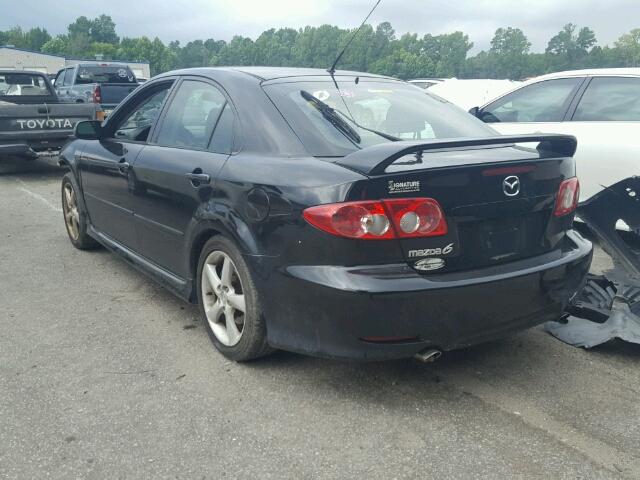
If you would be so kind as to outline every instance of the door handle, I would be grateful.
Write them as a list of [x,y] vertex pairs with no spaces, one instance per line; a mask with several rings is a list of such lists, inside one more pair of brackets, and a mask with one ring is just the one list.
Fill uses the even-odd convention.
[[185,176],[191,183],[194,188],[197,188],[205,184],[209,184],[211,179],[210,175],[202,173],[201,169],[196,169],[194,172],[188,173]]
[[130,164],[124,159],[122,159],[118,164],[118,169],[121,174],[127,174],[128,171],[130,167]]

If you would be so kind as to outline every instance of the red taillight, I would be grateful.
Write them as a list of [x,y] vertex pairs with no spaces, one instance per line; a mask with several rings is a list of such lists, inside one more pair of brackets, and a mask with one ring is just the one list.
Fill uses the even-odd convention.
[[92,102],[95,103],[102,103],[101,92],[100,86],[98,85],[96,85],[93,91],[92,96]]
[[388,217],[382,203],[378,201],[364,201],[322,205],[306,209],[303,213],[305,220],[316,227],[326,232],[336,235],[350,238],[375,239],[394,238],[394,234],[390,226]]
[[447,233],[447,224],[441,209],[437,201],[427,198],[405,198],[373,201],[350,202],[315,206],[304,210],[303,215],[306,221],[318,228],[331,234],[348,238],[369,239],[386,239],[443,235]]
[[444,215],[437,201],[429,198],[415,198],[413,199],[405,199],[383,200],[384,204],[392,215],[394,226],[399,237],[417,237],[445,235],[448,230]]
[[563,181],[560,185],[558,192],[554,211],[554,215],[559,217],[571,213],[576,209],[579,199],[579,182],[577,177],[573,177]]

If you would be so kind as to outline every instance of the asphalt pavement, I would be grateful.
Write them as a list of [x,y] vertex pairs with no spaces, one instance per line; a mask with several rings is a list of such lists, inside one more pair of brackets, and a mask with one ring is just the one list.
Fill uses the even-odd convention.
[[[80,252],[67,241],[60,205],[60,170],[40,162],[28,166],[0,166],[0,478],[18,479],[69,478],[291,479],[566,478],[640,478],[640,347],[617,342],[587,352],[563,344],[538,328],[485,345],[444,355],[437,363],[425,365],[412,360],[377,363],[343,363],[282,352],[246,365],[228,361],[214,350],[194,306],[187,305],[107,251]],[[609,259],[598,253],[595,269],[605,268]]]

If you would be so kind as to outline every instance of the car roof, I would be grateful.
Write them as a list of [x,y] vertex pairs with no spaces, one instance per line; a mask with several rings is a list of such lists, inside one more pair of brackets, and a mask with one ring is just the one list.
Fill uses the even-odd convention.
[[604,68],[600,69],[589,69],[575,70],[551,73],[530,79],[529,82],[551,79],[581,76],[640,76],[640,68]]
[[33,70],[22,70],[2,69],[1,71],[0,69],[0,74],[26,74],[33,75],[48,76],[45,73]]
[[[162,76],[168,76],[174,74],[184,75],[191,74],[206,75],[216,75],[222,72],[228,72],[243,73],[251,76],[261,81],[266,81],[287,78],[330,76],[326,69],[314,68],[280,67],[252,66],[230,66],[228,67],[204,67],[184,69],[164,73]],[[348,76],[371,77],[383,79],[392,79],[390,77],[363,72],[343,70],[337,70],[334,75],[337,76]]]
[[129,67],[126,63],[106,61],[96,61],[94,62],[82,62],[72,65],[70,65],[66,68],[76,67],[74,66],[83,67]]
[[602,68],[600,69],[587,69],[564,71],[551,73],[536,77],[531,78],[519,84],[512,89],[507,91],[484,104],[481,108],[483,108],[497,100],[509,94],[528,86],[542,81],[556,79],[579,77],[612,76],[640,76],[640,68]]

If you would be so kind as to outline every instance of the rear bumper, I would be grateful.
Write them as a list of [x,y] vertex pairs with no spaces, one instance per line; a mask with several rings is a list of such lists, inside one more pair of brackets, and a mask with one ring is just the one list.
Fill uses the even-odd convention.
[[[324,357],[375,360],[409,357],[428,347],[451,350],[483,342],[557,318],[561,315],[569,301],[582,286],[591,263],[592,245],[576,232],[570,231],[562,248],[541,256],[472,271],[435,275],[421,275],[405,264],[361,267],[313,266],[292,266],[273,272],[266,257],[247,257],[259,291],[267,324],[269,343],[275,347]],[[412,337],[402,342],[381,342],[362,341],[366,337]]]
[[44,135],[40,138],[8,140],[0,140],[0,157],[5,156],[16,156],[30,158],[34,159],[42,155],[53,154],[59,152],[62,148],[69,140],[72,135],[72,131],[66,134],[54,136],[50,135]]
[[23,143],[3,144],[0,143],[0,158],[6,156],[13,156],[24,157],[34,159],[38,157],[38,154],[28,145]]

